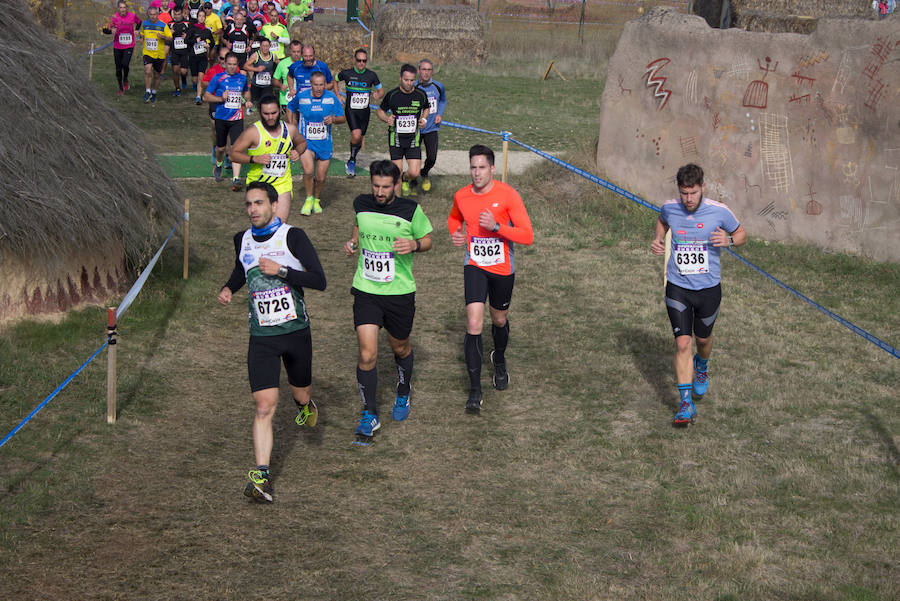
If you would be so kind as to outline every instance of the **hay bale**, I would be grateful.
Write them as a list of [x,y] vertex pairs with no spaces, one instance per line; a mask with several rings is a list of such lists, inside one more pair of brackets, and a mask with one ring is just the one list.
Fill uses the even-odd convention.
[[[87,68],[83,55],[54,37],[33,21],[25,3],[5,3],[7,14],[0,46],[0,98],[15,117],[4,120],[0,130],[0,213],[0,321],[24,315],[65,310],[86,302],[100,302],[117,293],[128,273],[127,267],[141,265],[180,216],[182,204],[175,184],[162,171],[143,132],[105,101],[86,77]],[[28,76],[24,78],[21,65],[28,65]],[[141,73],[133,69],[133,78]]]
[[344,68],[352,67],[353,50],[362,47],[368,47],[369,35],[364,29],[357,24],[320,24],[314,21],[296,23],[290,30],[292,40],[299,40],[304,43],[313,44],[316,49],[316,58],[325,62],[336,76],[337,72]]
[[734,17],[733,26],[750,31],[777,33],[796,33],[809,34],[816,30],[818,18],[851,17],[867,17],[870,12],[870,3],[862,2],[847,2],[843,0],[730,0]]
[[439,63],[484,63],[487,58],[487,46],[484,36],[484,19],[474,8],[466,6],[442,6],[415,4],[391,3],[378,7],[375,16],[376,53],[380,61],[387,60],[401,61],[403,56],[426,56]]

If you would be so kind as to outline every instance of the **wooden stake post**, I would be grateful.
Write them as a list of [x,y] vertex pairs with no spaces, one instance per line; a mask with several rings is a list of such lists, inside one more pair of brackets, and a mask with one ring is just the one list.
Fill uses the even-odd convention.
[[117,324],[116,307],[108,307],[107,330],[107,340],[108,344],[107,349],[108,362],[107,371],[107,420],[108,424],[114,424],[116,421],[117,405],[117,381],[116,366],[117,334],[116,330]]
[[507,181],[508,170],[508,166],[509,142],[510,132],[502,131],[502,143],[503,161],[501,181],[505,184]]
[[184,248],[183,257],[183,279],[188,279],[189,265],[189,230],[190,232],[189,223],[189,199],[186,197],[185,202],[184,216],[183,233]]
[[93,79],[92,78],[93,65],[94,51],[94,43],[91,43],[91,47],[89,55],[89,80]]

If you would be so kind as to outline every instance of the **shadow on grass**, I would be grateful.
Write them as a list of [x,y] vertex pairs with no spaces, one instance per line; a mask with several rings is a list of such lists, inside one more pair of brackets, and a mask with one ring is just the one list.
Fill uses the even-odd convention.
[[874,431],[882,441],[888,454],[891,465],[896,469],[900,464],[900,452],[891,434],[885,427],[882,421],[874,412],[867,408],[863,407],[861,412],[866,418]]
[[653,333],[648,331],[632,327],[626,327],[619,332],[619,347],[631,354],[634,365],[641,374],[646,382],[652,386],[658,399],[673,411],[678,408],[678,401],[673,384],[672,363],[672,356],[674,349],[670,337]]

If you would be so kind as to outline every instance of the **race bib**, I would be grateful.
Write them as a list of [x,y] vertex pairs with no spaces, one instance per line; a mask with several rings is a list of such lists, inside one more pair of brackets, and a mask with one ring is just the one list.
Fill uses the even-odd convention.
[[385,283],[394,280],[394,256],[393,252],[374,252],[366,249],[362,249],[363,269],[363,277],[371,281]]
[[278,54],[280,51],[280,43],[274,40],[270,42],[270,51],[273,53]]
[[707,241],[701,242],[673,242],[673,253],[676,267],[680,275],[693,275],[709,273],[709,262]]
[[242,54],[246,52],[246,41],[235,41],[232,45],[232,51],[237,54]]
[[323,140],[327,139],[327,126],[322,122],[308,122],[306,125],[306,134],[305,136],[307,140]]
[[479,237],[473,236],[470,238],[469,253],[472,260],[476,265],[484,267],[495,265],[505,262],[504,243],[500,238],[494,237]]
[[133,41],[133,37],[131,33],[120,33],[118,36],[118,44],[120,45],[127,46],[132,45]]
[[226,93],[226,99],[224,104],[225,108],[230,109],[236,109],[240,108],[241,104],[241,92],[239,91],[228,90]]
[[197,15],[199,9],[189,9],[189,13],[190,19],[196,21]]
[[369,105],[369,94],[365,93],[353,92],[350,96],[350,109],[366,109]]
[[251,49],[258,49],[260,45],[261,44],[257,41],[255,41],[251,43]]
[[287,103],[290,103],[291,101],[294,97],[294,96],[289,90],[285,92],[285,99]]
[[158,47],[158,40],[155,38],[145,38],[145,49],[148,51],[153,52],[157,51]]
[[255,78],[255,84],[260,87],[270,86],[272,82],[272,74],[267,71],[264,71],[256,73]]
[[428,98],[429,102],[429,109],[432,114],[436,113],[437,109],[437,97],[433,97],[429,96]]
[[277,288],[252,292],[253,306],[260,326],[273,326],[282,324],[297,318],[297,314],[293,297],[289,285]]
[[205,42],[198,42],[193,45],[193,50],[196,55],[201,55],[206,54],[207,50],[207,46]]
[[402,115],[396,117],[395,123],[396,133],[401,134],[412,134],[416,132],[417,123],[418,119],[416,115]]
[[173,39],[173,45],[174,49],[179,50],[186,49],[187,45],[184,39],[185,38],[177,37]]
[[280,178],[285,175],[288,165],[288,156],[284,154],[275,154],[271,156],[269,163],[263,166],[262,171],[263,176]]

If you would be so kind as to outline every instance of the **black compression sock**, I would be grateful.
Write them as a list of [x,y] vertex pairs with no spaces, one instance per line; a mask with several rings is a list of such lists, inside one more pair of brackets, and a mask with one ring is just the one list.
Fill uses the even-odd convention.
[[481,334],[475,335],[466,333],[464,341],[464,350],[466,365],[470,380],[470,390],[475,391],[481,391],[481,366],[483,359],[483,346]]

